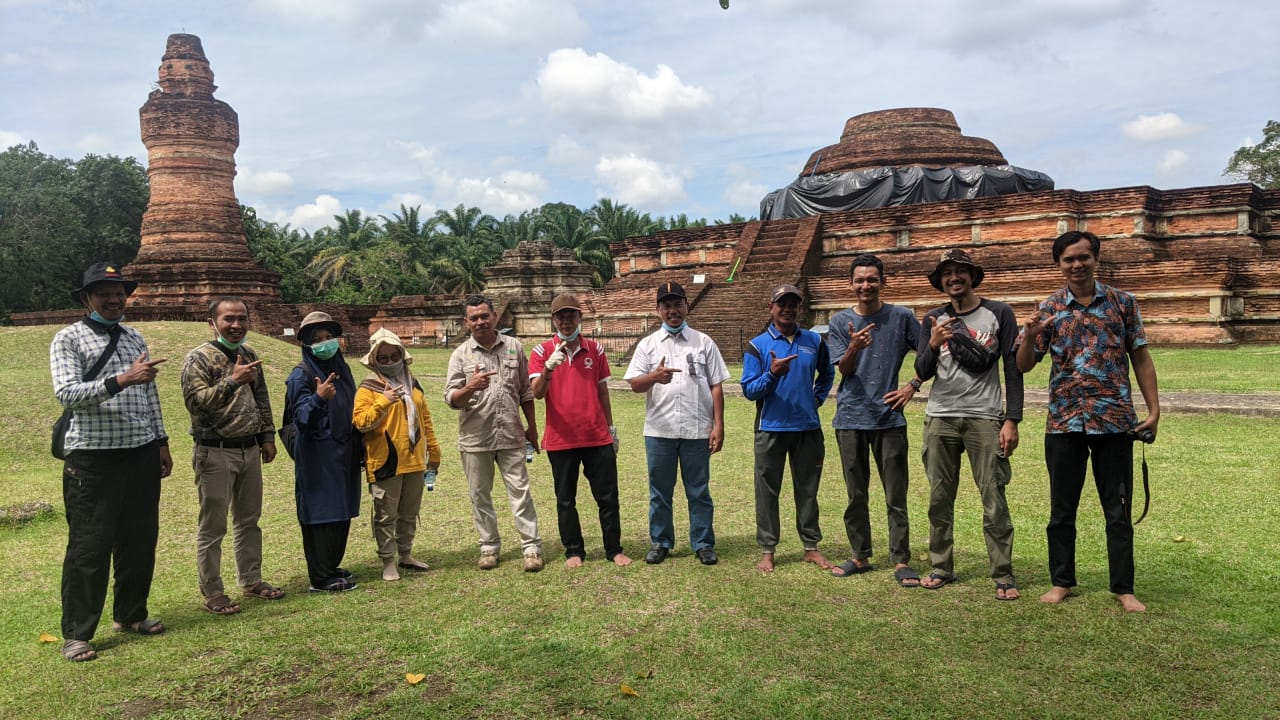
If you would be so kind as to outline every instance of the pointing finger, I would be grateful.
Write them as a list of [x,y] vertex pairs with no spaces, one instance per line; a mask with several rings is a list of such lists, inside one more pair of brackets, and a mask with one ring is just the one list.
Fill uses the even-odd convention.
[[788,356],[781,359],[782,362],[789,362],[797,358],[798,358],[798,354],[793,354]]
[[[154,367],[162,363],[167,362],[168,358],[162,358],[152,361],[148,361],[144,363],[150,367]],[[145,352],[144,355],[145,358]]]

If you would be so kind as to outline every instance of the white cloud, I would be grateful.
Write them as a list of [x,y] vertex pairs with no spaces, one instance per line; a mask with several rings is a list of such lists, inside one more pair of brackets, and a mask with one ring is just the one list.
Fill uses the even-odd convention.
[[765,185],[742,179],[730,182],[725,188],[723,195],[724,199],[736,209],[745,211],[751,215],[758,215],[760,202],[769,189]]
[[540,196],[548,190],[548,183],[537,173],[512,170],[501,173],[497,178],[461,178],[455,184],[456,202],[479,207],[488,213],[500,217],[509,213],[515,213],[535,207],[541,204]]
[[1141,11],[1147,0],[988,0],[976,3],[969,0],[932,0],[924,12],[907,11],[898,0],[863,0],[833,3],[828,0],[770,0],[769,6],[784,15],[821,14],[871,37],[917,38],[922,44],[947,46],[954,50],[967,52],[1012,45],[1063,30],[1079,30],[1129,16]]
[[420,217],[424,219],[435,213],[437,207],[426,197],[418,193],[408,192],[400,192],[392,195],[389,201],[382,206],[383,213],[389,217],[394,213],[399,213],[401,205],[407,208],[419,207]]
[[371,42],[387,40],[403,43],[417,43],[426,38],[452,44],[475,44],[522,47],[541,47],[569,42],[582,35],[587,27],[570,0],[360,0],[259,0],[259,5],[284,17],[333,27]]
[[571,167],[577,167],[590,166],[594,159],[593,155],[589,150],[572,138],[562,134],[553,140],[548,147],[547,158],[550,162],[560,165]]
[[293,192],[295,184],[293,178],[287,173],[280,171],[266,171],[258,172],[246,166],[239,166],[235,180],[236,193],[264,195],[288,194]]
[[618,123],[630,125],[661,126],[677,123],[692,118],[712,105],[712,95],[702,87],[684,84],[670,67],[659,63],[654,74],[647,75],[602,53],[589,55],[580,48],[554,50],[538,73],[537,82],[540,99],[551,112],[581,126]]
[[333,223],[333,217],[342,213],[343,208],[339,200],[331,195],[323,194],[316,197],[314,202],[298,206],[288,213],[278,213],[271,220],[281,223],[287,223],[291,226],[304,229],[310,232]]
[[643,208],[660,208],[685,199],[682,178],[666,171],[654,161],[631,154],[601,157],[595,167],[597,179],[609,188],[608,195],[620,202]]
[[112,153],[113,145],[112,141],[104,135],[93,133],[82,136],[78,139],[75,144],[76,149],[83,153],[104,154]]
[[26,143],[27,141],[24,136],[18,133],[0,129],[0,152],[12,146]]
[[499,217],[508,213],[516,213],[542,204],[541,197],[550,188],[545,179],[538,173],[519,170],[507,170],[494,177],[473,178],[457,176],[441,165],[438,148],[414,142],[398,142],[407,155],[417,162],[424,176],[433,186],[432,196],[440,207],[451,207],[460,203],[481,208],[486,212]]
[[1188,123],[1175,113],[1163,113],[1154,115],[1143,115],[1124,123],[1121,127],[1122,132],[1127,138],[1141,142],[1155,142],[1184,139],[1198,134],[1206,130],[1203,125]]
[[1158,177],[1172,179],[1182,174],[1190,165],[1190,156],[1185,151],[1175,149],[1167,151],[1156,165],[1155,170]]
[[586,25],[571,2],[567,0],[461,0],[448,3],[442,10],[440,19],[430,24],[428,32],[432,37],[455,43],[464,43],[474,41],[505,46],[520,46],[543,47],[571,41],[581,36],[586,30]]

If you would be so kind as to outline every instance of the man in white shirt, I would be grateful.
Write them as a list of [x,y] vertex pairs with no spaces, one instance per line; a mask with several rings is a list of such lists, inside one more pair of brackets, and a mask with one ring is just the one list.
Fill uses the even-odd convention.
[[713,523],[713,504],[709,488],[709,457],[722,448],[724,435],[722,383],[728,379],[728,370],[717,346],[710,337],[687,326],[688,303],[684,289],[676,283],[663,283],[657,290],[657,310],[663,326],[639,342],[624,376],[634,392],[646,394],[645,440],[650,486],[649,516],[651,547],[644,560],[650,564],[663,563],[674,545],[673,497],[678,465],[683,480],[690,513],[690,543],[702,565],[717,564]]

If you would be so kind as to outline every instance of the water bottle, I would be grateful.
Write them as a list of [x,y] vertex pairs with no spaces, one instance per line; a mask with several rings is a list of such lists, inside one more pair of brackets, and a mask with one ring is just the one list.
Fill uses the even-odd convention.
[[430,492],[434,490],[434,487],[437,476],[437,471],[433,470],[427,470],[424,474],[424,481],[426,490]]
[[526,463],[533,463],[534,457],[536,451],[534,446],[532,442],[526,441]]

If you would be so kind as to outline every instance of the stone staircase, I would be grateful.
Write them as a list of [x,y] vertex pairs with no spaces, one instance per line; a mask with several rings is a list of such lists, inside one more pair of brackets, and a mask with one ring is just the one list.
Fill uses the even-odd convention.
[[[804,289],[803,278],[808,270],[816,267],[821,255],[821,216],[761,222],[752,242],[741,248],[740,264],[732,282],[723,281],[709,285],[698,299],[691,298],[690,324],[713,338],[727,361],[740,361],[746,342],[764,330],[769,321],[769,298],[774,288],[783,283],[794,284]],[[802,316],[801,325],[807,325],[806,319]]]

